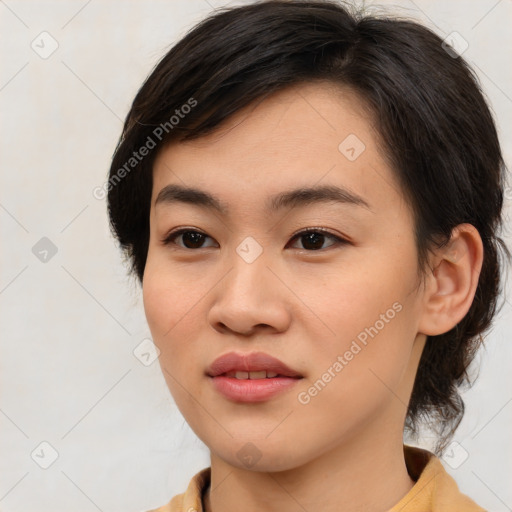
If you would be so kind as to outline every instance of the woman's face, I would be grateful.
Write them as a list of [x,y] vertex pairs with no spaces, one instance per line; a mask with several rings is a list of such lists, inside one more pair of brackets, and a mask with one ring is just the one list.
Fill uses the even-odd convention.
[[[161,151],[155,163],[150,219],[150,242],[143,282],[144,307],[153,339],[161,353],[159,359],[163,374],[179,409],[199,438],[219,457],[231,465],[265,471],[290,469],[357,440],[368,445],[390,436],[401,441],[406,408],[425,336],[418,333],[422,309],[421,288],[417,287],[417,255],[414,241],[412,214],[396,180],[378,148],[376,136],[356,94],[317,83],[286,89],[235,115],[213,134],[188,143],[174,143]],[[261,351],[280,360],[302,376],[271,397],[254,396],[251,402],[221,393],[207,372],[214,359],[231,351],[243,355]],[[217,199],[223,211],[197,200],[189,203],[182,194],[160,192],[169,186],[197,189]],[[287,202],[272,199],[297,189],[319,189],[323,187],[338,188],[338,198],[304,193]],[[182,228],[189,232],[167,238],[170,232]]]

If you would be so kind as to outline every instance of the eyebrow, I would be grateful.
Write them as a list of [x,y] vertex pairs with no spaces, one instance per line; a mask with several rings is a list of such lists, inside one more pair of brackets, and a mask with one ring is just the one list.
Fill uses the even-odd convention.
[[[371,210],[369,203],[356,193],[344,188],[332,185],[325,186],[305,187],[298,188],[271,196],[267,199],[266,210],[274,213],[285,208],[294,208],[306,206],[315,203],[327,203],[332,202],[359,206]],[[214,210],[225,216],[229,213],[229,207],[218,198],[208,192],[192,187],[186,187],[175,184],[170,184],[161,189],[155,201],[155,207],[160,204],[171,204],[179,202],[198,206]]]

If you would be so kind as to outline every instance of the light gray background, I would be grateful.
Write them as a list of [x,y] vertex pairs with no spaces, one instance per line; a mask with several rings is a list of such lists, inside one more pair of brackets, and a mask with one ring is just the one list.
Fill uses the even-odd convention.
[[[1,66],[0,74],[1,154],[0,211],[2,251],[0,294],[2,339],[0,365],[0,510],[42,512],[144,511],[168,502],[173,495],[183,492],[193,474],[210,463],[207,449],[190,430],[172,401],[156,361],[146,367],[133,352],[150,333],[145,322],[140,291],[127,277],[118,251],[109,233],[105,201],[93,198],[92,189],[102,185],[128,108],[142,81],[169,47],[214,8],[228,3],[214,0],[177,1],[40,1],[0,0]],[[481,367],[478,383],[465,395],[467,412],[445,464],[463,491],[493,512],[512,510],[510,425],[512,413],[511,366],[511,305],[506,303],[478,361]],[[512,126],[511,26],[512,4],[511,0],[447,1],[379,1],[396,13],[423,21],[444,37],[456,30],[470,45],[463,55],[474,65],[496,114],[506,160],[510,163]],[[39,260],[31,249],[43,237],[48,237],[59,251],[45,262]],[[42,33],[46,30],[59,45],[55,52],[43,59],[31,46],[48,53],[53,41]],[[507,190],[507,212],[511,212],[511,186]],[[54,449],[59,456],[46,470],[39,466],[51,463]],[[418,443],[429,448],[428,437]]]

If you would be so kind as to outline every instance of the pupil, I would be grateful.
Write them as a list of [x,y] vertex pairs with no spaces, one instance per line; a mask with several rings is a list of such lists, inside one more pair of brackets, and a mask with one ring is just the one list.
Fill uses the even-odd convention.
[[[201,233],[195,232],[186,232],[182,235],[184,244],[189,248],[199,247],[200,247],[201,244],[203,240],[202,239],[203,235]],[[189,241],[192,246],[192,247],[189,246]]]
[[313,249],[314,250],[320,249],[322,247],[323,243],[323,239],[324,235],[323,234],[315,233],[310,233],[306,235],[303,236],[306,238],[307,242],[303,244],[305,248],[308,248],[306,244],[310,243],[314,246],[312,247],[308,247]]

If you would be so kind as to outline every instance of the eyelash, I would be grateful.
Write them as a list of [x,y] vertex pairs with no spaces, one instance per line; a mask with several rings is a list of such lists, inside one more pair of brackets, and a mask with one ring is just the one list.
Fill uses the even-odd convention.
[[[323,228],[308,228],[293,235],[290,240],[292,241],[305,235],[312,233],[318,233],[335,240],[335,243],[323,249],[310,250],[306,249],[298,249],[307,252],[315,252],[324,251],[332,247],[349,244],[349,241],[334,234]],[[188,228],[181,228],[167,234],[162,240],[162,243],[167,246],[172,244],[177,245],[173,240],[185,233],[197,233],[209,238],[209,236],[199,230]],[[191,251],[196,251],[204,247],[200,247],[195,249],[184,247],[178,245],[178,248]]]

